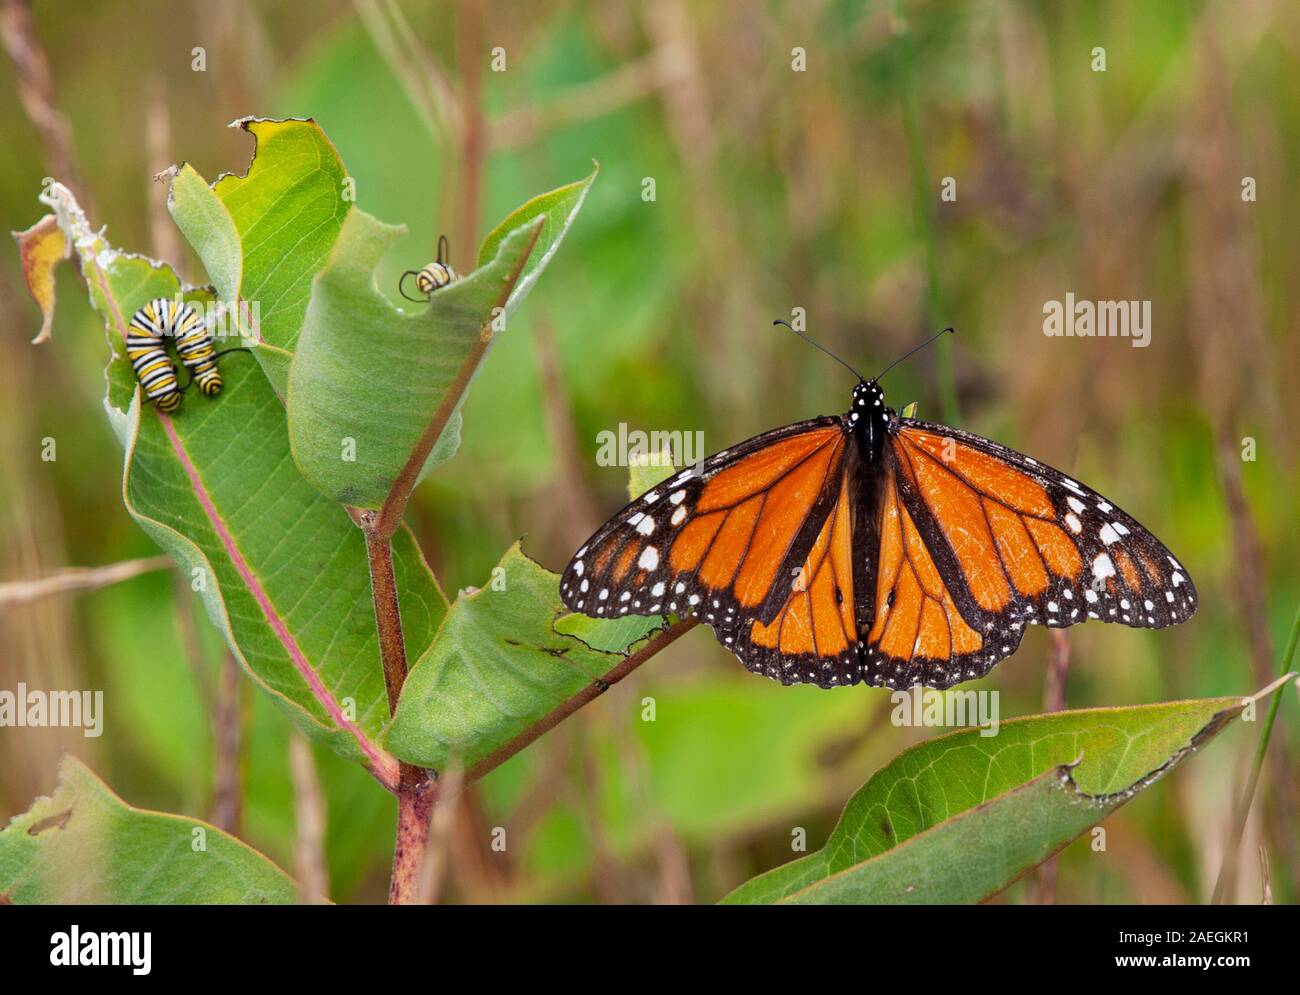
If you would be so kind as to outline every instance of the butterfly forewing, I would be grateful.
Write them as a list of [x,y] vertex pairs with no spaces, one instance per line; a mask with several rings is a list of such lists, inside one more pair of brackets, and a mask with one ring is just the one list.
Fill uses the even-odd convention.
[[796,568],[816,539],[816,526],[829,513],[831,492],[841,475],[849,440],[839,418],[825,417],[778,429],[709,458],[700,468],[688,468],[633,501],[590,538],[572,559],[561,579],[561,595],[568,607],[602,618],[628,614],[693,613],[720,630],[734,628],[740,620],[772,616],[781,607],[771,595],[774,588],[792,583]]

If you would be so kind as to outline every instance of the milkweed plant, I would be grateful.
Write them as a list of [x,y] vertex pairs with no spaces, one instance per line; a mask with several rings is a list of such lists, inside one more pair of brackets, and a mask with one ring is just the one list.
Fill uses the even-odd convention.
[[[577,220],[597,172],[532,198],[501,221],[452,280],[415,281],[424,298],[408,304],[378,285],[375,267],[404,231],[355,205],[348,173],[333,144],[312,120],[247,120],[256,150],[246,173],[208,182],[187,164],[168,172],[170,215],[206,270],[206,285],[184,286],[171,264],[115,246],[62,183],[50,181],[38,196],[47,213],[17,238],[27,284],[45,319],[40,339],[48,338],[58,264],[67,259],[78,270],[108,342],[103,410],[124,450],[122,497],[126,512],[173,559],[250,682],[275,702],[302,734],[362,767],[398,801],[389,901],[410,904],[427,897],[430,828],[438,808],[552,729],[691,628],[694,621],[669,616],[596,619],[565,612],[556,575],[514,544],[481,586],[447,596],[402,517],[412,494],[460,445],[463,403],[489,348],[522,349],[510,323]],[[975,727],[939,736],[899,754],[851,796],[824,847],[760,874],[724,899],[733,903],[956,902],[987,898],[1091,829],[1096,847],[1104,819],[1277,689],[1275,684],[1256,695],[1053,713],[1002,721],[994,737]],[[106,902],[295,902],[301,891],[288,873],[232,835],[188,816],[140,810],[120,799],[80,761],[66,757],[56,790],[0,832],[0,892],[16,902],[68,901],[74,867],[76,899]],[[184,301],[212,330],[223,387],[217,397],[189,390],[176,403],[152,403],[126,348],[134,315],[154,301]],[[641,469],[635,487],[653,486],[654,469]]]

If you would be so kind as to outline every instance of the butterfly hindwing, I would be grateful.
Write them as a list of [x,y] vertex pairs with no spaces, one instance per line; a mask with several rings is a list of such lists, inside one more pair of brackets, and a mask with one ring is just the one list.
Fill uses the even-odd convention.
[[765,620],[742,618],[717,634],[748,669],[784,683],[813,683],[823,687],[850,685],[861,679],[859,590],[861,573],[854,558],[861,553],[854,548],[855,463],[849,461],[827,492],[831,500],[829,510],[817,528],[815,540],[791,575],[790,583],[777,589],[781,602],[776,612]]
[[992,666],[1018,648],[1023,627],[999,626],[997,618],[977,611],[949,545],[926,506],[917,500],[904,468],[886,458],[878,515],[878,559],[875,574],[873,611],[863,639],[862,679],[871,684],[900,688],[920,684],[940,688],[983,676]]

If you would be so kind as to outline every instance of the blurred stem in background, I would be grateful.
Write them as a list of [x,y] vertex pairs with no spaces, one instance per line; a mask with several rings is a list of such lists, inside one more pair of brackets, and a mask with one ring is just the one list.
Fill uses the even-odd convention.
[[[1044,679],[1043,706],[1044,713],[1062,712],[1067,706],[1067,688],[1070,660],[1070,641],[1065,629],[1052,629],[1049,633],[1049,648],[1047,666]],[[1055,903],[1059,861],[1059,855],[1053,855],[1037,868],[1029,893],[1034,903],[1046,905]]]
[[[1236,817],[1235,830],[1228,839],[1223,862],[1212,897],[1212,904],[1222,904],[1233,885],[1241,847],[1259,778],[1267,754],[1273,728],[1285,690],[1283,689],[1272,695],[1253,761]],[[1300,604],[1298,604],[1282,659],[1280,670],[1284,677],[1288,672],[1300,638]],[[1300,679],[1297,679],[1297,689],[1300,690]],[[1284,785],[1279,783],[1278,790],[1282,790]]]
[[[915,228],[921,244],[925,283],[926,309],[930,331],[952,324],[945,315],[939,283],[933,216],[933,192],[926,167],[923,143],[921,136],[914,78],[914,56],[910,31],[900,0],[892,0],[891,10],[895,40],[895,51],[900,73],[903,118],[908,148]],[[944,422],[954,426],[960,424],[960,414],[953,371],[952,346],[948,336],[942,336],[937,343],[940,408]]]
[[30,7],[27,0],[0,0],[0,37],[14,67],[17,93],[28,117],[40,135],[48,174],[58,179],[75,192],[88,217],[99,216],[89,190],[80,180],[72,138],[72,131],[65,116],[59,109],[47,58],[34,29]]

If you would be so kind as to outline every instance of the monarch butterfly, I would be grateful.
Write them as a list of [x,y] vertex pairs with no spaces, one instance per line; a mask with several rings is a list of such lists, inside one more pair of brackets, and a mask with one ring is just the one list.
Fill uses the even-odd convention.
[[1197,593],[1187,571],[1151,533],[1113,503],[1059,471],[988,439],[945,426],[905,417],[886,406],[879,380],[858,376],[849,411],[777,428],[717,454],[643,493],[607,522],[577,551],[561,577],[561,598],[570,609],[595,617],[673,613],[702,619],[748,669],[786,684],[811,683],[824,688],[862,683],[900,688],[921,684],[941,689],[982,676],[1017,649],[1027,625],[1070,626],[1088,618],[1157,629],[1186,620],[1196,609]]
[[136,311],[129,324],[126,339],[127,357],[148,399],[153,401],[160,411],[170,413],[179,409],[184,393],[178,383],[175,366],[166,351],[163,339],[175,330],[178,320],[193,313],[192,306],[164,298],[160,298],[148,302]]
[[[419,270],[409,270],[404,273],[399,281],[399,293],[408,300],[415,301],[428,300],[434,292],[448,285],[460,277],[449,264],[449,254],[448,241],[445,235],[440,235],[438,242],[437,259]],[[406,278],[415,276],[416,289],[424,297],[412,297],[403,290]]]

